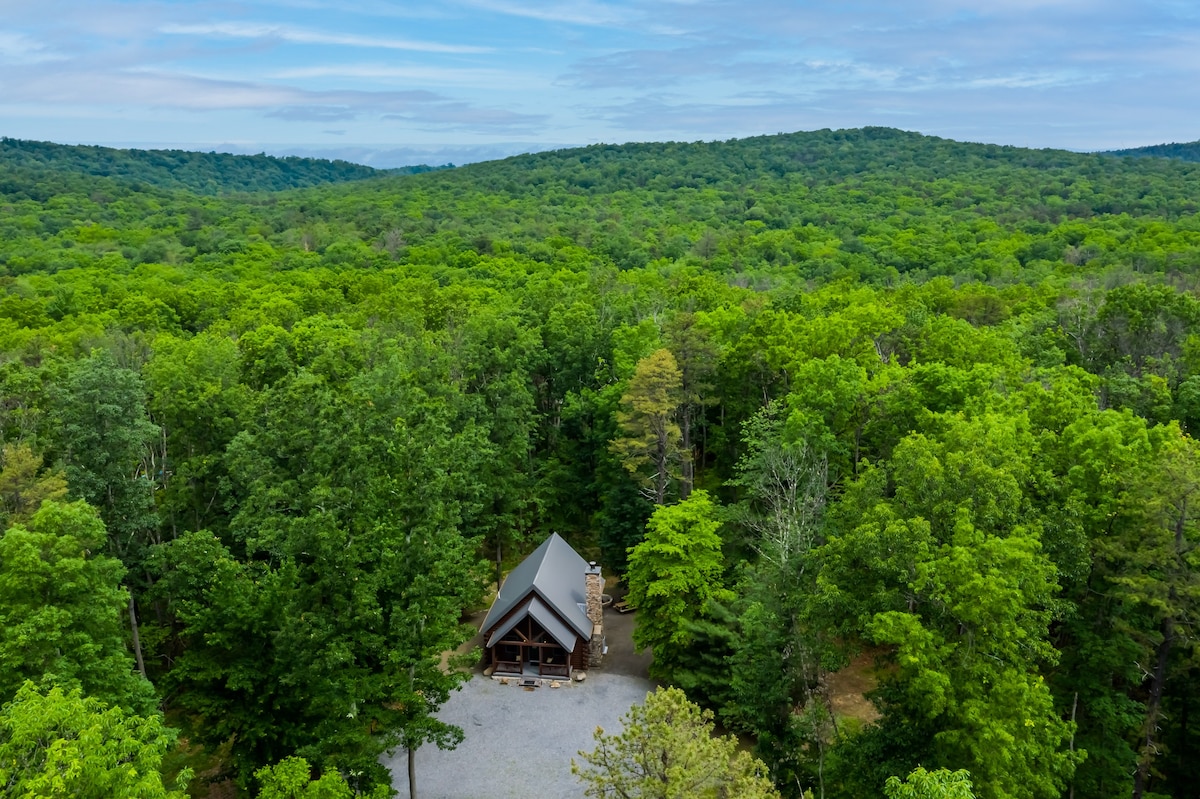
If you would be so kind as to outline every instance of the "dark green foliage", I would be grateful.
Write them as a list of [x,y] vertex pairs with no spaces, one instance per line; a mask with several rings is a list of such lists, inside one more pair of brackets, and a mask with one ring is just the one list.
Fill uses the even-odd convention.
[[[454,406],[466,401],[446,379],[420,381],[404,361],[384,356],[375,368],[336,388],[308,367],[280,380],[264,396],[256,429],[242,432],[230,445],[231,477],[242,498],[230,530],[239,559],[210,534],[194,532],[169,547],[161,589],[183,627],[184,651],[170,677],[182,706],[206,718],[205,733],[214,746],[232,735],[241,779],[293,752],[323,766],[355,773],[364,786],[386,781],[377,761],[382,751],[400,746],[415,748],[426,742],[452,746],[463,734],[431,717],[463,676],[440,671],[440,655],[470,637],[457,619],[479,593],[473,538],[459,530],[482,496],[483,483],[472,473],[486,449],[487,433]],[[245,640],[263,641],[253,652],[244,647]]]
[[233,192],[272,191],[375,177],[383,173],[373,168],[347,162],[307,158],[258,155],[243,156],[212,152],[207,153],[178,150],[153,150],[121,149],[93,146],[75,146],[5,138],[0,138],[0,166],[7,170],[51,171],[112,178],[132,186],[146,184],[166,189],[183,189],[200,194],[221,194]]
[[1104,154],[1120,156],[1169,158],[1195,162],[1200,160],[1200,141],[1195,142],[1161,144],[1112,151],[1108,151]]
[[162,478],[152,452],[159,429],[146,418],[144,389],[138,372],[119,366],[107,350],[99,350],[72,365],[55,405],[57,457],[64,467],[71,493],[98,509],[109,533],[108,546],[130,569],[140,567],[147,545],[158,541],[158,519],[154,508],[153,491]]
[[611,487],[601,495],[601,508],[595,517],[595,524],[598,529],[599,546],[604,562],[610,570],[619,575],[625,575],[628,568],[628,552],[643,541],[647,522],[653,510],[653,504],[645,498],[634,482],[623,471],[613,477]]

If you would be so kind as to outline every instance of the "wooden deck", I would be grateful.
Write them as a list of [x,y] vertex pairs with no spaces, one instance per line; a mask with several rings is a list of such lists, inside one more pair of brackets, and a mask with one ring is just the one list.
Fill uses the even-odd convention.
[[545,663],[534,663],[530,662],[522,663],[514,661],[499,661],[495,661],[493,674],[501,676],[518,676],[553,677],[567,679],[570,675],[570,668],[569,664]]

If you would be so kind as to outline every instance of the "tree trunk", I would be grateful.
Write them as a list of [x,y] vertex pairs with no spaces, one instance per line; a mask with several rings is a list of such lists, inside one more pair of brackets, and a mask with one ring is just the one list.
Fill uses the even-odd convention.
[[669,477],[669,462],[668,439],[666,429],[668,422],[665,418],[660,422],[657,432],[656,460],[655,464],[657,471],[655,478],[655,506],[664,506]]
[[[1076,721],[1079,692],[1075,692],[1072,706],[1071,719],[1072,729],[1069,747],[1069,752],[1074,753],[1075,749],[1075,739],[1076,731],[1075,727]],[[1074,799],[1075,793],[1075,784],[1073,775],[1069,792],[1069,799]]]
[[692,416],[691,407],[685,403],[681,409],[681,418],[682,476],[680,487],[680,501],[688,500],[693,487],[694,475],[694,468],[691,437],[691,420]]
[[1149,693],[1144,730],[1143,746],[1139,755],[1133,790],[1133,799],[1142,799],[1150,776],[1150,770],[1156,754],[1156,734],[1162,697],[1164,692],[1168,658],[1174,637],[1174,621],[1169,617],[1162,622],[1162,640],[1158,646],[1156,661]]
[[[410,742],[407,747],[407,766],[409,785],[409,795],[410,799],[417,799],[417,793],[415,781],[416,774],[415,763],[415,757],[416,747]],[[409,665],[410,692],[415,692],[415,663]],[[423,629],[423,622],[420,622],[418,630],[418,640],[421,636],[420,634]]]
[[138,672],[145,678],[147,675],[140,643],[139,628],[137,618],[135,604],[132,594],[130,592],[128,602],[128,609],[130,620],[133,646]]
[[410,747],[407,751],[407,766],[409,785],[409,795],[410,799],[417,799],[417,792],[415,782],[416,771],[415,768],[415,749]]
[[496,553],[496,569],[495,569],[497,593],[498,594],[500,590],[502,578],[502,543],[500,534],[497,530]]

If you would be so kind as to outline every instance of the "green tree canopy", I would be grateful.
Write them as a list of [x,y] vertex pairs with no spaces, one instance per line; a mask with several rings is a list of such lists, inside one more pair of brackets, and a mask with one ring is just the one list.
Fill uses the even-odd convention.
[[[0,794],[17,799],[182,799],[187,794],[164,786],[161,773],[163,757],[174,746],[175,732],[163,725],[160,715],[139,716],[92,697],[84,697],[77,688],[66,692],[59,686],[43,691],[27,681],[0,710]],[[180,776],[181,787],[190,777],[189,771]]]
[[65,499],[67,493],[67,483],[60,472],[43,469],[43,459],[34,453],[28,444],[5,444],[0,450],[0,526],[5,527],[13,523],[26,521],[40,506],[44,501]]
[[105,528],[96,511],[83,502],[64,504],[46,501],[26,525],[13,525],[0,536],[0,694],[11,697],[24,681],[50,682],[67,688],[81,688],[89,697],[144,712],[155,704],[151,685],[133,671],[133,659],[124,641],[122,617],[129,596],[120,583],[125,570],[118,560],[104,555]]
[[923,767],[918,767],[903,780],[895,776],[890,777],[884,785],[884,795],[889,799],[975,799],[968,771],[963,770],[953,771],[940,769],[930,772]]
[[688,499],[678,504],[658,508],[648,522],[645,540],[630,551],[627,578],[629,585],[628,601],[639,610],[633,641],[639,649],[649,647],[653,650],[652,675],[668,680],[692,642],[693,630],[689,623],[704,616],[709,601],[726,601],[733,596],[723,585],[724,565],[717,506],[705,491],[695,491]]
[[365,794],[355,792],[338,772],[326,773],[317,778],[312,778],[312,770],[308,761],[300,757],[288,757],[273,765],[262,768],[255,775],[259,785],[258,799],[356,799],[387,799],[394,793],[387,785],[379,786]]
[[590,752],[579,752],[582,765],[572,760],[572,772],[585,784],[584,795],[596,799],[776,799],[778,794],[765,775],[764,765],[739,749],[737,740],[731,736],[715,737],[711,712],[692,704],[681,690],[661,687],[648,695],[644,705],[635,705],[622,719],[622,732],[607,735],[601,727],[595,731],[596,748]]

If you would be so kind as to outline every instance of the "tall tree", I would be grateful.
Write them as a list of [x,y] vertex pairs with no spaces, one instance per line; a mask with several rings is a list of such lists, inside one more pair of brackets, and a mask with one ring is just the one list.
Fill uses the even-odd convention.
[[715,372],[719,352],[693,312],[681,312],[672,317],[664,327],[664,338],[680,369],[680,382],[678,416],[680,432],[680,446],[683,452],[681,467],[680,498],[687,499],[693,489],[697,443],[695,439],[696,429],[702,421],[705,406],[714,404],[712,378]]
[[1116,563],[1114,578],[1117,596],[1148,617],[1149,624],[1135,635],[1147,651],[1144,682],[1145,708],[1138,738],[1137,768],[1134,776],[1133,797],[1140,799],[1149,791],[1155,762],[1160,752],[1163,700],[1171,674],[1172,654],[1184,649],[1186,662],[1194,658],[1200,597],[1200,446],[1191,438],[1177,436],[1165,445],[1132,497],[1140,511],[1141,523],[1129,527],[1127,536],[1101,543],[1104,553]]
[[758,553],[758,560],[742,570],[738,588],[740,600],[735,606],[737,621],[734,651],[729,659],[730,702],[721,712],[727,722],[756,736],[758,754],[766,761],[783,792],[800,792],[800,786],[816,784],[823,791],[824,758],[829,744],[831,718],[823,668],[826,659],[820,631],[807,621],[808,610],[817,592],[814,552],[822,541],[820,533],[828,488],[825,458],[814,455],[804,441],[786,441],[784,418],[779,402],[772,402],[744,424],[744,454],[732,484],[742,489],[745,499],[739,504],[735,518],[747,532],[747,544]]
[[[980,795],[992,799],[1059,796],[1081,756],[1068,750],[1072,727],[1060,717],[1041,671],[1058,658],[1048,640],[1057,572],[1040,547],[1041,518],[1028,504],[1031,456],[1036,447],[1021,418],[985,415],[975,419],[949,418],[937,439],[915,434],[899,444],[886,472],[875,467],[865,470],[842,504],[839,531],[822,550],[821,603],[841,608],[843,630],[858,629],[869,643],[890,648],[895,666],[878,697],[884,719],[855,745],[877,747],[875,768],[902,748],[911,768],[924,756],[947,768],[969,768]],[[921,750],[905,737],[925,724]]]
[[108,531],[107,548],[127,566],[130,590],[127,611],[139,672],[146,674],[138,624],[137,599],[146,586],[145,558],[148,546],[161,542],[153,492],[163,475],[151,456],[150,444],[158,438],[160,430],[147,418],[143,385],[138,373],[118,365],[108,350],[98,350],[72,367],[57,407],[58,444],[72,494],[85,500],[98,509]]
[[97,350],[71,368],[56,407],[58,427],[57,445],[72,494],[98,509],[108,531],[110,548],[131,570],[139,567],[147,545],[159,541],[153,491],[157,475],[148,470],[148,445],[158,437],[160,431],[146,417],[144,385],[136,372],[119,366],[108,351]]
[[665,505],[672,480],[678,478],[680,466],[691,455],[682,447],[682,437],[676,415],[681,402],[682,376],[674,356],[665,347],[640,360],[621,400],[621,409],[616,413],[621,434],[611,442],[611,449],[631,474],[640,475],[647,496],[658,506]]
[[827,462],[825,457],[812,452],[804,441],[788,442],[784,434],[784,412],[778,402],[771,402],[745,424],[743,437],[746,453],[737,466],[737,475],[730,483],[743,489],[748,497],[737,513],[737,521],[752,531],[751,545],[765,562],[786,573],[795,567],[801,574],[806,567],[796,559],[804,559],[819,541],[818,535],[827,495]]
[[[1066,615],[1057,631],[1057,643],[1063,653],[1061,665],[1051,676],[1062,709],[1079,723],[1074,745],[1087,751],[1087,767],[1078,769],[1070,787],[1077,797],[1089,799],[1133,792],[1147,716],[1147,675],[1152,674],[1163,619],[1146,592],[1122,580],[1133,575],[1146,581],[1144,588],[1168,584],[1156,570],[1167,564],[1148,565],[1165,554],[1161,512],[1161,456],[1178,430],[1150,426],[1129,412],[1097,411],[1093,408],[1067,423],[1053,449],[1047,448],[1045,460],[1062,479],[1043,483],[1056,489],[1046,503],[1061,508],[1058,536],[1068,545],[1054,547],[1067,592],[1064,597],[1079,609]],[[1072,542],[1071,523],[1081,528],[1082,552],[1076,556]]]
[[150,397],[147,407],[154,423],[162,430],[153,443],[160,489],[158,502],[164,528],[170,536],[184,530],[210,529],[222,534],[228,527],[229,513],[221,499],[222,487],[228,480],[224,452],[242,424],[241,413],[248,406],[250,391],[238,381],[242,366],[238,345],[228,336],[205,332],[185,340],[164,334],[156,337],[154,355],[142,370]]
[[661,507],[651,516],[644,541],[630,551],[627,578],[629,586],[628,602],[639,610],[633,641],[639,649],[650,647],[654,656],[650,672],[657,678],[668,680],[693,641],[691,621],[706,616],[709,601],[728,601],[733,594],[723,586],[724,568],[717,507],[705,491],[695,491],[687,500],[676,505]]

